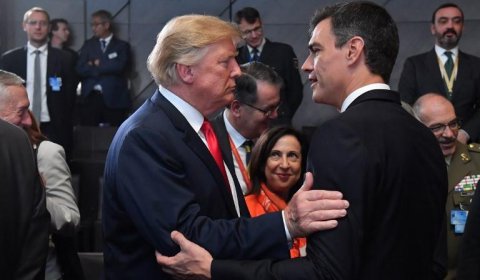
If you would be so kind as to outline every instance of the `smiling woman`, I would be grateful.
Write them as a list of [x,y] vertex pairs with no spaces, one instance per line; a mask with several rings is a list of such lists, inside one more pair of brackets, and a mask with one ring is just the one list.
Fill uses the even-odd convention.
[[[302,135],[294,129],[286,126],[272,128],[261,135],[253,149],[250,162],[249,169],[252,186],[252,190],[245,198],[250,214],[253,217],[276,211],[280,211],[285,208],[292,193],[297,190],[301,183],[300,177],[304,172],[306,150]],[[305,256],[306,238],[296,238],[290,251],[291,258]]]

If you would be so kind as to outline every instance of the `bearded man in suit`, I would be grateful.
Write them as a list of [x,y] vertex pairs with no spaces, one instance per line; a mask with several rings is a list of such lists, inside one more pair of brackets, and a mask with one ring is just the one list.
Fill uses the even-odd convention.
[[463,123],[458,135],[457,140],[465,144],[470,141],[475,142],[479,141],[480,131],[480,58],[460,51],[458,45],[462,35],[464,23],[464,13],[458,5],[451,3],[446,3],[438,7],[433,13],[431,21],[431,32],[435,39],[435,47],[430,51],[407,58],[404,64],[398,87],[402,100],[411,105],[422,95],[433,92],[441,94],[451,101],[458,117]]

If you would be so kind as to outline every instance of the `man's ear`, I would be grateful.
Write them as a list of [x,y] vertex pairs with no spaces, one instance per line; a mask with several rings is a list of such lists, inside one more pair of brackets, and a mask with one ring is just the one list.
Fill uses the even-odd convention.
[[179,78],[184,82],[190,84],[193,82],[194,78],[192,67],[184,64],[176,63],[176,70]]
[[353,36],[347,43],[348,50],[347,51],[346,57],[350,64],[356,63],[360,57],[362,57],[365,45],[363,38],[362,38],[358,36]]
[[231,108],[229,108],[232,114],[236,117],[238,117],[240,114],[241,102],[235,99],[231,102],[230,107]]

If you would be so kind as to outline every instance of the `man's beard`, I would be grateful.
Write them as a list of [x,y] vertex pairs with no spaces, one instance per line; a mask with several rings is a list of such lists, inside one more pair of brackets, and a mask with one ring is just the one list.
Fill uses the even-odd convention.
[[[438,42],[441,47],[445,49],[451,49],[457,46],[458,43],[461,37],[461,32],[459,35],[455,30],[451,28],[446,30],[443,34],[436,34]],[[446,35],[450,33],[455,35],[456,36],[449,37]]]

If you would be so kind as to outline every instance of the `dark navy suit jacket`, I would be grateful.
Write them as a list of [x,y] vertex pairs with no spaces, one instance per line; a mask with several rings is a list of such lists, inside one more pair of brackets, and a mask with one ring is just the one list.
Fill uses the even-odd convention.
[[157,91],[154,95],[143,104],[119,129],[111,145],[106,161],[103,210],[103,226],[105,242],[104,255],[107,279],[170,279],[155,261],[155,250],[166,255],[173,255],[180,249],[170,240],[171,230],[179,230],[189,239],[205,248],[215,257],[236,259],[265,257],[280,258],[288,258],[288,248],[281,213],[274,213],[251,219],[245,218],[238,218],[230,192],[226,185],[219,169],[205,144],[179,111]]
[[[81,49],[77,63],[76,69],[82,81],[82,97],[87,97],[92,91],[95,85],[99,84],[102,88],[102,92],[106,106],[110,108],[128,108],[131,104],[128,87],[128,72],[130,65],[130,45],[126,42],[119,39],[113,36],[105,51],[106,52],[102,52],[99,39],[94,37],[86,41]],[[89,65],[88,62],[98,59],[100,60],[100,66]]]
[[363,94],[354,101],[345,112],[317,128],[311,142],[308,158],[308,169],[314,173],[314,188],[341,191],[350,204],[346,217],[339,220],[338,228],[313,234],[307,238],[307,257],[278,262],[266,261],[246,261],[242,262],[215,260],[212,265],[212,279],[349,279],[376,280],[431,279],[434,250],[441,231],[447,192],[447,174],[443,157],[437,142],[432,133],[401,107],[399,95],[393,91],[375,90]]

